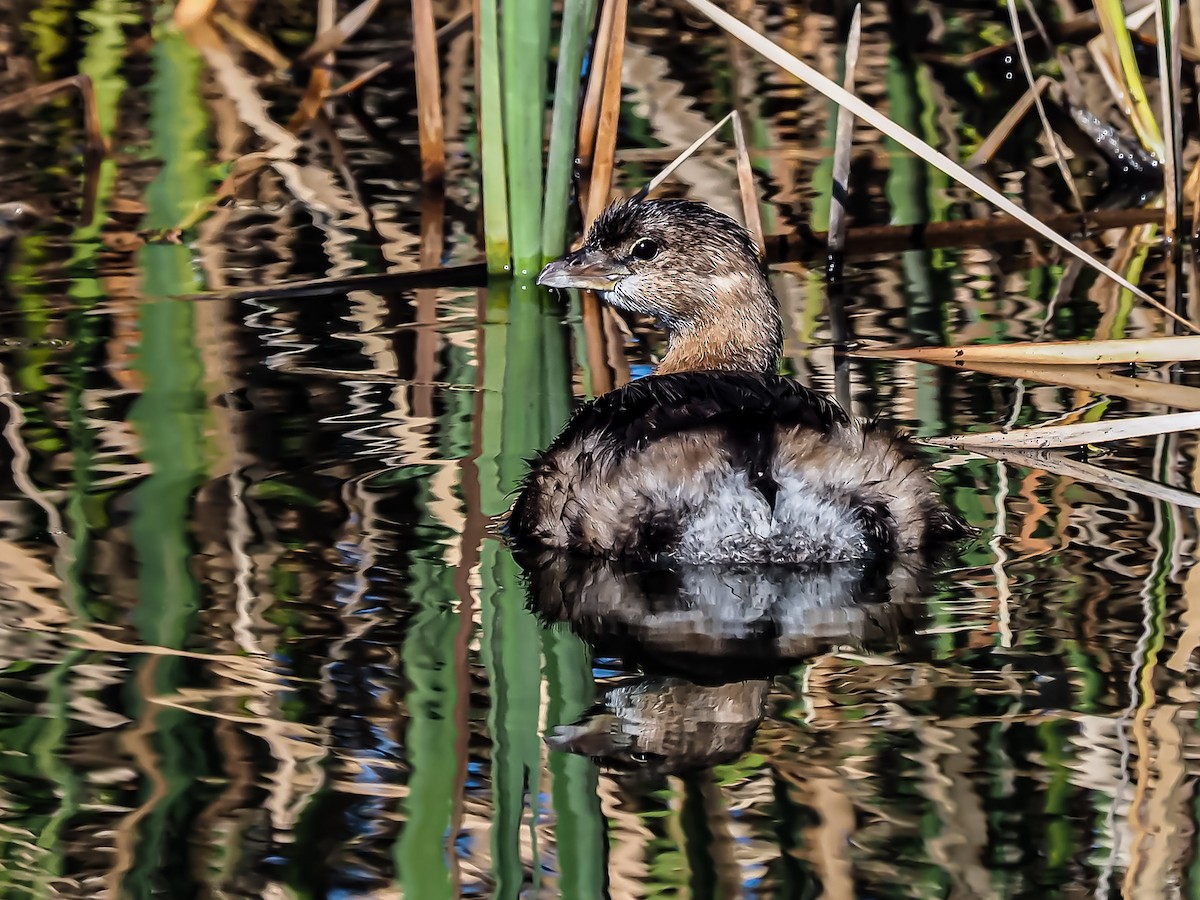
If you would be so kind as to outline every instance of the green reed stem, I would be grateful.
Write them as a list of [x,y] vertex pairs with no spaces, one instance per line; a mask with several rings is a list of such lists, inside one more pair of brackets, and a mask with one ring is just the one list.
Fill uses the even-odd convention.
[[497,0],[479,0],[477,28],[477,76],[478,80],[485,253],[489,272],[500,273],[510,270],[511,251],[504,148],[505,144],[504,123],[501,94],[499,33]]
[[514,268],[518,272],[536,269],[541,261],[541,220],[543,181],[542,156],[550,9],[549,0],[527,0],[519,6],[509,3],[501,20],[504,130],[504,145],[507,153],[508,195]]
[[565,0],[555,85],[547,166],[541,245],[543,259],[548,260],[561,255],[565,248],[571,177],[577,145],[579,102],[583,60],[594,19],[596,0]]
[[1119,62],[1119,70],[1127,92],[1128,112],[1132,124],[1143,146],[1162,159],[1165,154],[1164,139],[1148,100],[1138,66],[1128,26],[1125,20],[1125,13],[1122,0],[1092,0],[1103,31]]

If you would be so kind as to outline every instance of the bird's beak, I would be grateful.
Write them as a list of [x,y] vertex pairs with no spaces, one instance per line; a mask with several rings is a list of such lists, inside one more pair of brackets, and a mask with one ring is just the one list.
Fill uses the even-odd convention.
[[537,284],[548,287],[586,289],[609,292],[620,279],[632,274],[630,270],[609,255],[600,251],[584,248],[548,264],[538,276]]

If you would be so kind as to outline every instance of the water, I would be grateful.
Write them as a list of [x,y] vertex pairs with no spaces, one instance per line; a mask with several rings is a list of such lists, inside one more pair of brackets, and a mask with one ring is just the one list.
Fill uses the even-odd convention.
[[[946,497],[980,532],[935,572],[686,573],[636,578],[601,568],[526,578],[491,530],[525,464],[594,385],[645,371],[655,342],[643,328],[589,362],[579,310],[520,285],[408,288],[401,280],[289,293],[271,289],[301,279],[419,269],[422,227],[441,226],[445,238],[432,263],[450,267],[476,260],[469,96],[450,92],[451,180],[444,207],[421,207],[409,71],[394,69],[364,95],[371,133],[341,107],[293,163],[256,173],[239,198],[175,240],[170,230],[210,197],[231,159],[262,145],[195,51],[171,33],[123,58],[142,25],[131,4],[47,7],[7,34],[43,81],[85,67],[96,81],[115,151],[96,176],[97,216],[85,222],[77,112],[66,102],[3,120],[1,200],[40,203],[46,218],[15,245],[0,322],[0,504],[0,891],[4,896],[133,897],[919,897],[1196,896],[1197,754],[1195,652],[1200,636],[1195,513],[1183,507],[1017,465],[931,450]],[[1010,245],[851,258],[848,310],[854,336],[891,345],[1033,338],[1161,333],[1162,318],[1086,276],[1059,290],[1065,267]],[[1087,392],[902,363],[855,361],[849,379],[856,412],[885,415],[922,435],[1163,410]],[[678,14],[653,6],[634,15],[622,176],[631,184],[696,134],[719,93],[689,54],[663,55],[661,25]],[[752,69],[765,127],[782,150],[771,157],[774,228],[814,216],[821,168],[794,170],[788,152],[820,160],[826,106],[760,67]],[[879,4],[867,8],[866,86],[955,146],[961,133],[942,108],[964,90],[961,80],[901,54]],[[864,134],[871,156],[857,166],[858,224],[973,216],[970,199]],[[806,384],[835,389],[820,260],[775,276],[788,327],[788,368]],[[1118,444],[1097,459],[1105,468],[1187,488],[1198,483],[1194,433]],[[408,4],[393,4],[338,59],[351,70],[393,50]],[[690,194],[730,207],[734,171],[726,153],[681,170]],[[1009,186],[1033,205],[1050,202],[1032,141],[1011,149]],[[833,18],[806,12],[805,31],[781,13],[770,21],[811,43],[837,34]],[[446,50],[446,82],[467,84],[461,42]],[[1135,239],[1109,235],[1123,271],[1141,258]],[[303,47],[311,22],[289,19],[279,42]],[[288,97],[264,86],[265,110],[284,121]]]

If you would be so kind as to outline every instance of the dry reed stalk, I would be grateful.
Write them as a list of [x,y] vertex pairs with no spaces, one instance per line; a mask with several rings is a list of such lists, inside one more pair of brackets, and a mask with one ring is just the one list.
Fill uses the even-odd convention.
[[1016,429],[1008,431],[979,432],[927,439],[928,443],[946,447],[969,449],[981,447],[999,447],[1036,450],[1079,446],[1169,433],[1200,428],[1200,412],[1188,412],[1052,426]]
[[[1178,225],[1182,208],[1183,150],[1181,113],[1181,72],[1180,37],[1178,33],[1179,17],[1179,0],[1161,0],[1156,5],[1156,23],[1158,42],[1159,81],[1164,149],[1163,155],[1165,215],[1163,229],[1173,261],[1177,258]],[[1168,272],[1172,274],[1176,266],[1168,265]],[[1169,290],[1168,297],[1178,296]]]
[[1116,374],[1102,369],[1074,365],[973,362],[964,366],[948,361],[938,361],[938,365],[958,371],[968,371],[1016,380],[1030,381],[1088,392],[1109,397],[1120,397],[1137,402],[1190,411],[1200,411],[1200,388],[1143,378]]
[[[829,271],[832,275],[836,269],[840,270],[840,263],[835,263],[835,257],[839,257],[844,248],[845,234],[845,202],[848,198],[848,186],[853,138],[854,115],[848,110],[838,106],[836,120],[828,240],[830,259]],[[847,38],[843,83],[844,90],[854,93],[856,72],[861,36],[861,4],[856,4]]]
[[412,0],[412,8],[418,113],[418,124],[423,183],[427,186],[440,186],[444,180],[445,166],[445,153],[440,80],[436,31],[432,0]]
[[759,202],[758,190],[740,114],[735,110],[732,120],[732,125],[735,139],[737,175],[745,225],[755,241],[760,257],[765,255],[765,236]]
[[592,162],[585,225],[589,226],[607,204],[612,187],[616,142],[619,119],[622,82],[622,69],[628,9],[628,0],[611,0],[614,9],[604,76],[604,83]]
[[[617,0],[604,0],[594,42],[587,87],[581,108],[577,149],[580,171],[585,175],[590,172],[594,153],[608,56],[611,46],[611,37]],[[581,204],[587,195],[581,189]],[[586,182],[580,187],[586,187]]]
[[[592,59],[592,69],[581,113],[578,150],[581,171],[588,174],[581,181],[579,194],[583,208],[585,232],[606,204],[611,190],[621,92],[621,75],[629,0],[606,0],[601,13]],[[591,391],[597,396],[628,380],[627,364],[622,343],[613,338],[621,333],[611,320],[616,314],[602,304],[593,292],[588,291],[581,294],[581,311],[591,372]]]
[[1200,360],[1200,335],[1181,336],[1040,342],[1016,342],[1004,344],[922,347],[894,349],[865,348],[854,351],[856,355],[882,359],[903,359],[965,367],[981,363],[1001,363],[1043,365],[1070,365],[1091,366],[1133,363],[1167,363]]
[[1041,94],[1047,90],[1054,82],[1049,76],[1040,76],[1008,111],[993,130],[964,164],[969,168],[977,168],[988,163],[1011,134],[1016,125],[1022,121]]

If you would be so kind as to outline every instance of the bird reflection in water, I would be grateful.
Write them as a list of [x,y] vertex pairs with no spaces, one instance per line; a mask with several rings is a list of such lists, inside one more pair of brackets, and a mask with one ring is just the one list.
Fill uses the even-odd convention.
[[810,658],[835,649],[887,646],[911,629],[929,580],[927,567],[855,562],[806,568],[697,565],[625,565],[615,562],[549,554],[522,561],[528,574],[529,605],[546,624],[564,623],[591,645],[598,657],[611,657],[642,673],[605,684],[600,702],[575,723],[556,726],[545,737],[551,749],[587,755],[606,767],[668,774],[698,770],[734,761],[748,750],[766,713],[771,679]]

